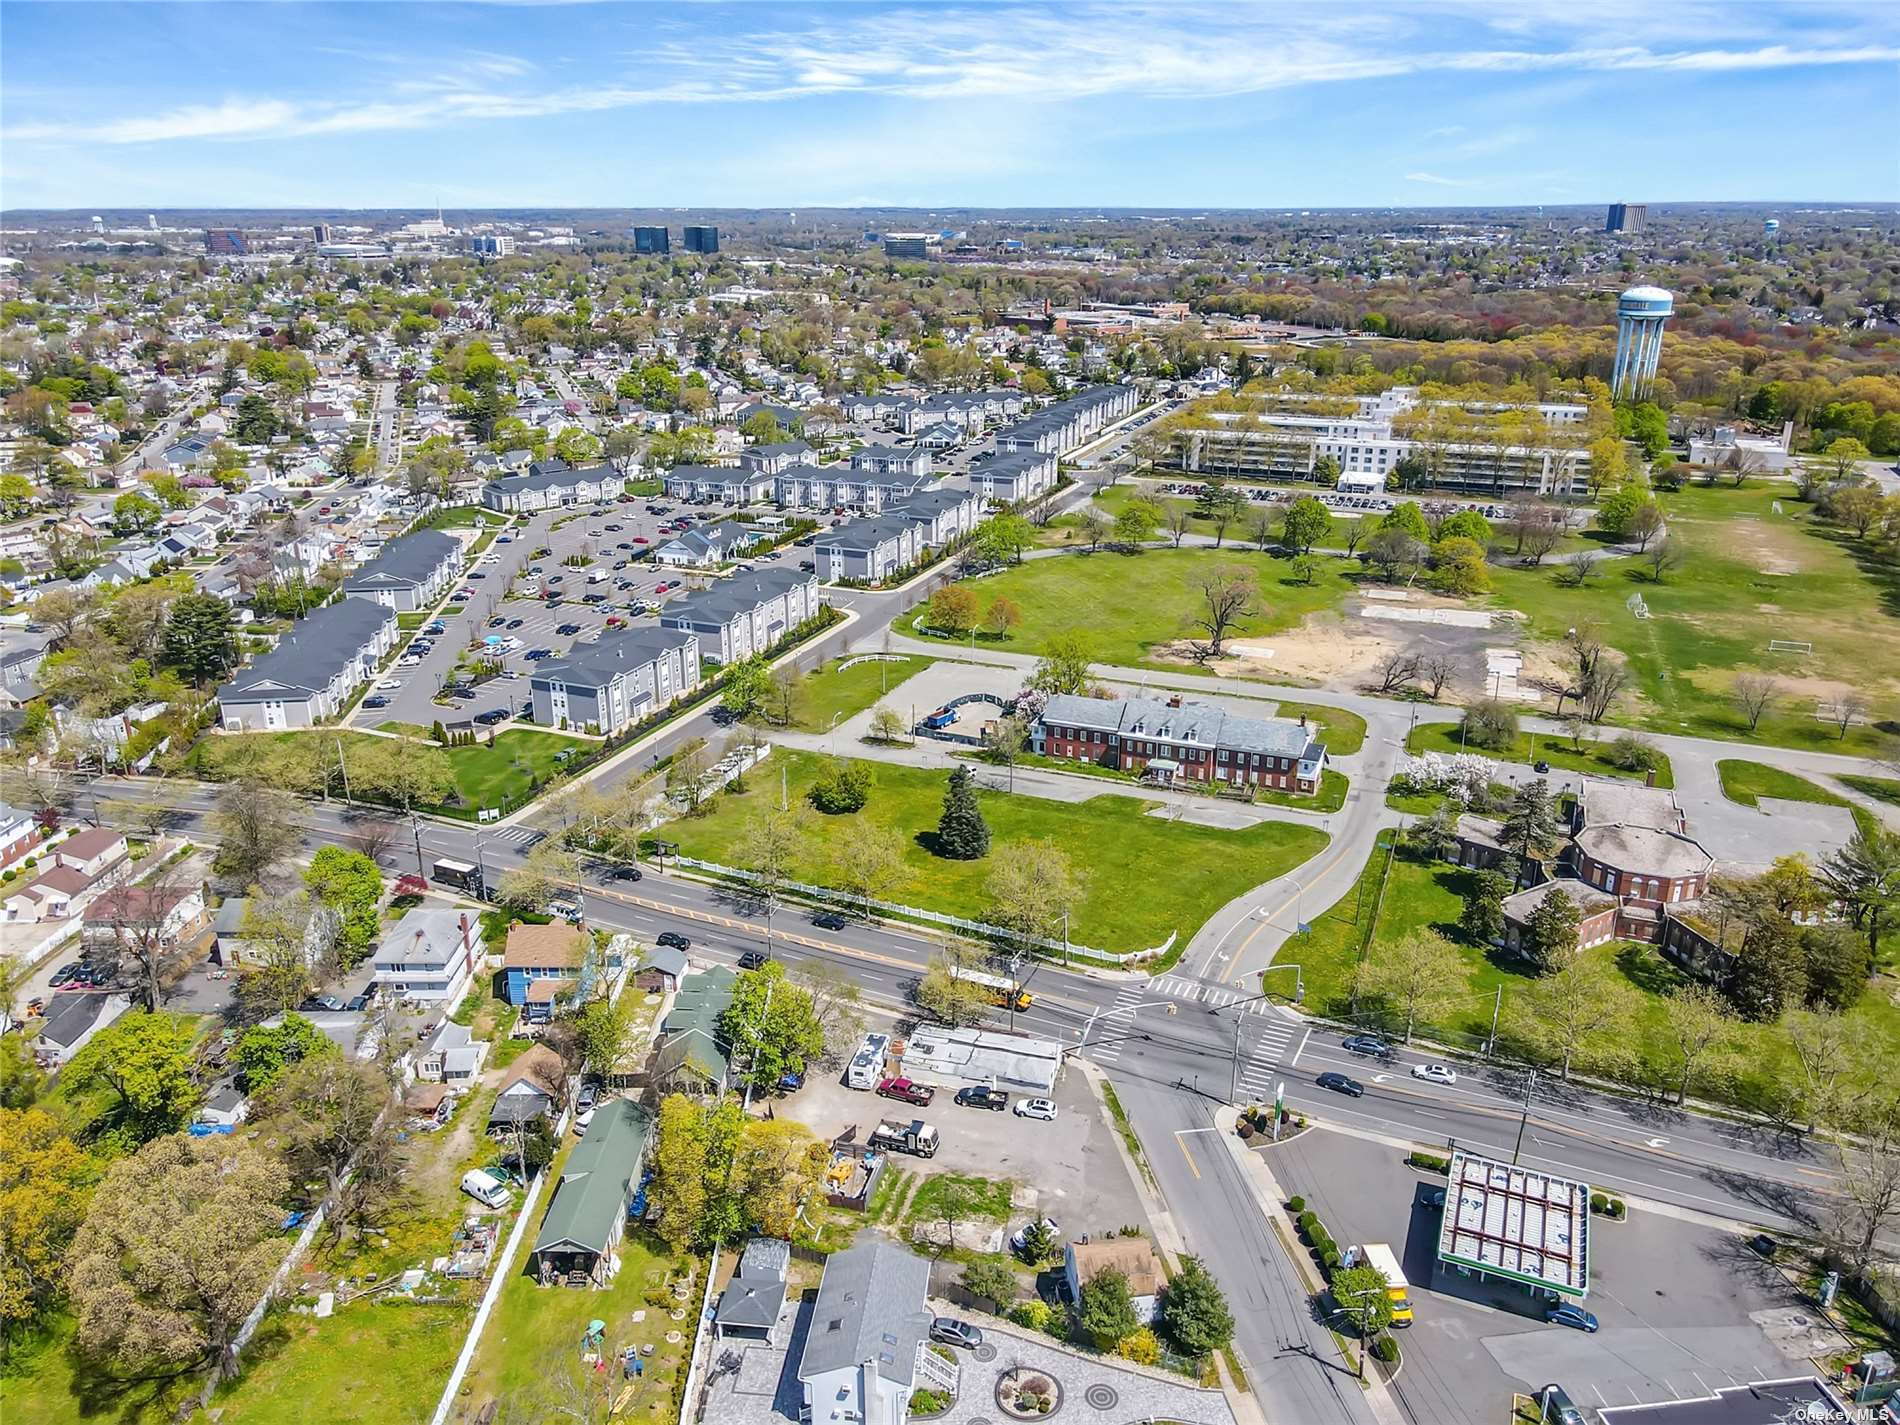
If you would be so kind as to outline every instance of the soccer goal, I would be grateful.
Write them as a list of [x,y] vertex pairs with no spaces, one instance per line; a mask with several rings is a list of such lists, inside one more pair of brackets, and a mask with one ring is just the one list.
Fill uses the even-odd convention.
[[1626,607],[1631,614],[1638,619],[1646,619],[1651,617],[1642,593],[1638,592],[1631,594],[1626,603]]
[[1768,651],[1772,653],[1785,653],[1811,657],[1813,649],[1812,641],[1771,639],[1768,644]]

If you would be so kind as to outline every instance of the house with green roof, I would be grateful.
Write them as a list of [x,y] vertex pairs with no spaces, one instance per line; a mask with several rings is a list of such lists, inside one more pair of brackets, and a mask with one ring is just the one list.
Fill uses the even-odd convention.
[[709,1096],[722,1095],[730,1085],[732,1074],[728,1047],[718,1023],[731,1003],[737,977],[731,968],[717,966],[685,976],[663,1025],[652,1078],[656,1092]]
[[613,1277],[614,1250],[624,1231],[628,1206],[639,1184],[652,1127],[650,1113],[631,1100],[617,1097],[598,1106],[583,1138],[569,1155],[532,1250],[533,1269],[542,1284],[609,1286]]

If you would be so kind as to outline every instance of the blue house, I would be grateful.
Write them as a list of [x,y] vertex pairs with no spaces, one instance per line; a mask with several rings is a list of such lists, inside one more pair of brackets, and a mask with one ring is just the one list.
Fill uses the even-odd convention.
[[572,988],[584,995],[588,987],[583,982],[591,968],[586,953],[592,938],[586,931],[567,923],[558,921],[544,925],[515,924],[509,929],[503,961],[505,980],[504,996],[507,1002],[523,1009],[523,1022],[545,1022],[552,1017],[555,1001]]

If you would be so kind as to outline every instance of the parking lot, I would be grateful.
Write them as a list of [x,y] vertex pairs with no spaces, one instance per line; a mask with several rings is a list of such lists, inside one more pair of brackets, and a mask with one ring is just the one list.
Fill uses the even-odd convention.
[[1011,1230],[1038,1214],[1053,1217],[1065,1238],[1145,1223],[1140,1202],[1093,1089],[1080,1071],[1063,1074],[1053,1095],[1059,1110],[1055,1121],[1040,1121],[1017,1116],[1012,1107],[1023,1094],[1010,1090],[1011,1109],[999,1111],[956,1105],[954,1085],[938,1085],[932,1104],[923,1108],[844,1086],[840,1074],[813,1075],[799,1091],[775,1105],[775,1113],[802,1121],[827,1142],[855,1125],[861,1142],[882,1118],[905,1122],[918,1118],[939,1128],[940,1150],[930,1159],[895,1154],[893,1163],[912,1175],[951,1172],[1012,1179],[1017,1186]]
[[1593,1218],[1591,1287],[1584,1304],[1601,1322],[1595,1334],[1543,1322],[1543,1306],[1506,1282],[1477,1280],[1435,1270],[1438,1215],[1429,1198],[1445,1179],[1406,1168],[1392,1146],[1319,1129],[1274,1150],[1268,1160],[1284,1192],[1303,1196],[1341,1247],[1370,1241],[1390,1244],[1409,1282],[1417,1323],[1402,1333],[1403,1367],[1397,1385],[1418,1420],[1494,1419],[1500,1400],[1554,1381],[1563,1384],[1580,1404],[1596,1406],[1702,1395],[1726,1386],[1811,1371],[1805,1352],[1817,1344],[1807,1328],[1813,1311],[1776,1268],[1754,1254],[1741,1236],[1675,1217],[1637,1209],[1622,1223]]
[[[361,727],[397,722],[427,727],[438,718],[448,721],[499,711],[512,717],[526,710],[530,701],[526,676],[540,660],[564,656],[576,642],[597,637],[615,619],[622,626],[653,622],[656,614],[636,612],[641,603],[662,604],[713,577],[712,573],[655,566],[649,553],[673,537],[661,527],[682,514],[704,523],[732,513],[721,508],[639,497],[605,506],[545,511],[521,517],[491,545],[457,587],[471,591],[460,612],[442,616],[440,633],[422,635],[431,645],[419,665],[392,667],[350,719]],[[470,696],[438,704],[435,697],[453,680],[458,660],[473,643],[493,637],[504,675],[484,683]],[[810,559],[809,550],[793,547],[749,561],[758,569]],[[556,602],[527,594],[535,587],[558,594]],[[569,567],[564,561],[578,555],[591,560],[587,567]],[[595,572],[606,576],[590,584]]]

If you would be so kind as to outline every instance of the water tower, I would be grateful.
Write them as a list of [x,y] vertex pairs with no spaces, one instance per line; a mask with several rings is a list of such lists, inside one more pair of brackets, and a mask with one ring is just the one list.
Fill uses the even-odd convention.
[[1770,242],[1775,241],[1778,237],[1781,226],[1778,219],[1770,218],[1764,221],[1763,228],[1764,238]]
[[1654,286],[1639,286],[1624,291],[1617,300],[1618,340],[1612,383],[1612,395],[1619,400],[1638,400],[1647,394],[1658,369],[1664,326],[1673,311],[1673,298],[1670,292]]

